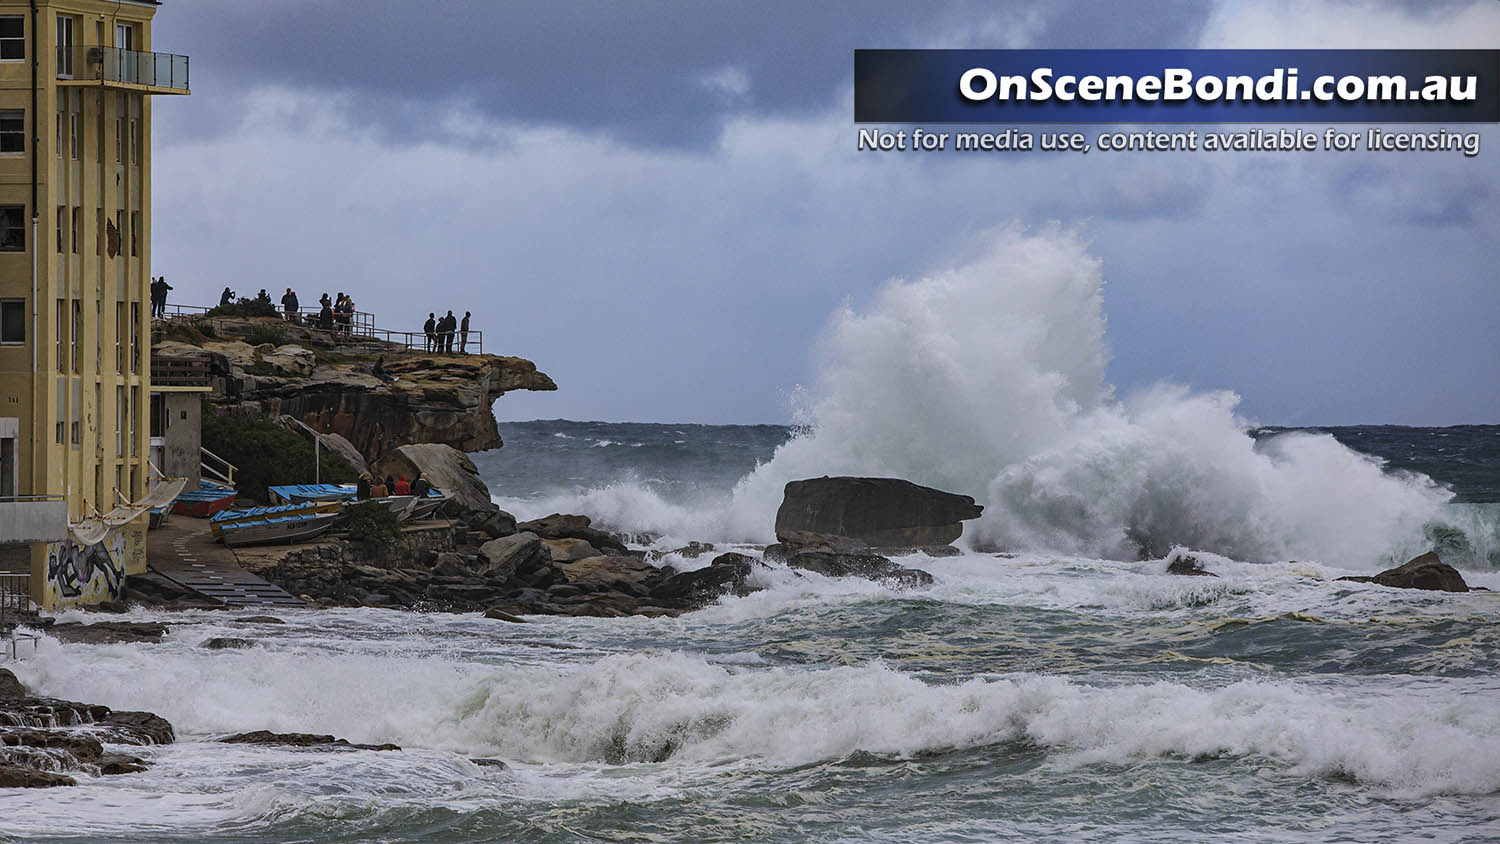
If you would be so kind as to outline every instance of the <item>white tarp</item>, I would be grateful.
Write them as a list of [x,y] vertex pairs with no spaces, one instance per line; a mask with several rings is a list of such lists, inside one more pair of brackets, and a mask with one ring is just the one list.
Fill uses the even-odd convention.
[[69,524],[69,533],[75,543],[85,546],[93,545],[104,540],[109,530],[127,524],[149,510],[171,503],[182,491],[186,485],[186,479],[178,478],[167,479],[163,478],[140,500],[131,505],[118,507],[101,517],[88,519]]

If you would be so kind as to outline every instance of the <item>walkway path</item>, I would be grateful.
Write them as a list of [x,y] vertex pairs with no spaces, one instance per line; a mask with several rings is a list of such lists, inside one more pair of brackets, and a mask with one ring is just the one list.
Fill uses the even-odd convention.
[[163,527],[148,532],[148,564],[153,571],[183,587],[232,606],[306,606],[302,600],[240,567],[231,549],[213,541],[207,521],[174,514]]

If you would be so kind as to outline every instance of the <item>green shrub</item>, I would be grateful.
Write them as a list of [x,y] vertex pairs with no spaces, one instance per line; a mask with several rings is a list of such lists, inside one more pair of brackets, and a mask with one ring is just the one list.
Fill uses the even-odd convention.
[[264,344],[270,344],[278,347],[286,344],[288,339],[287,333],[283,327],[269,325],[256,325],[244,338],[244,342],[252,346],[258,346]]
[[[314,483],[320,476],[314,464],[314,445],[305,438],[281,428],[259,416],[233,416],[215,415],[211,404],[205,401],[202,419],[202,445],[235,466],[235,484],[241,494],[260,501],[268,501],[267,487],[272,485]],[[358,473],[342,458],[324,448],[320,454],[321,481],[325,483],[348,483],[357,480]]]
[[400,529],[398,517],[386,503],[367,501],[353,504],[346,504],[341,511],[343,528],[347,533],[349,539],[363,544],[368,548],[388,545],[400,536]]
[[207,311],[206,316],[213,317],[281,317],[282,315],[271,302],[241,298],[236,302],[225,305],[218,305]]

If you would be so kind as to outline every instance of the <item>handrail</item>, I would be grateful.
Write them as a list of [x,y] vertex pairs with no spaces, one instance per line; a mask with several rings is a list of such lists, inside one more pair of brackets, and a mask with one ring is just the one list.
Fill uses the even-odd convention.
[[[337,321],[343,315],[335,312],[335,322],[332,330],[341,334],[381,340],[402,345],[409,350],[433,351],[424,331],[400,331],[375,327],[375,316],[372,312],[353,311],[347,326]],[[188,318],[204,315],[213,308],[202,306],[169,304],[165,306],[165,319]],[[463,352],[483,353],[483,330],[469,330],[467,334],[467,343],[463,344]],[[321,308],[300,308],[294,312],[301,324],[316,327]],[[454,330],[453,344],[457,353],[465,332]],[[278,308],[278,313],[285,313]]]
[[201,457],[207,457],[217,461],[225,467],[225,469],[217,469],[206,462],[199,463],[202,470],[224,483],[234,486],[234,473],[238,467],[204,447],[200,446]]

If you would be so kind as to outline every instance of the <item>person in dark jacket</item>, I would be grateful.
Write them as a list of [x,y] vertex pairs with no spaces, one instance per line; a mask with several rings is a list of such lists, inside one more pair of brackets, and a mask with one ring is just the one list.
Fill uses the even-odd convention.
[[167,293],[173,288],[167,284],[164,275],[153,279],[150,286],[151,296],[151,310],[153,318],[164,318]]
[[298,298],[293,290],[288,287],[285,294],[281,298],[281,302],[286,320],[294,323],[297,319],[297,315],[300,306]]
[[460,324],[460,344],[459,349],[460,353],[466,353],[466,348],[470,327],[471,313],[466,311],[464,316]]
[[432,488],[431,484],[425,476],[425,474],[419,472],[416,478],[412,483],[411,488],[411,494],[419,496],[427,496]]
[[361,501],[370,499],[372,495],[372,487],[370,473],[360,473],[356,487],[356,499]]
[[424,351],[432,352],[436,350],[436,322],[435,313],[430,312],[428,320],[424,323],[423,328],[426,340],[425,341]]
[[443,319],[440,331],[442,339],[443,351],[450,354],[453,350],[454,337],[457,324],[457,320],[451,309],[447,313]]
[[219,304],[222,306],[232,304],[235,299],[235,294],[233,290],[227,286],[226,286],[222,292]]

